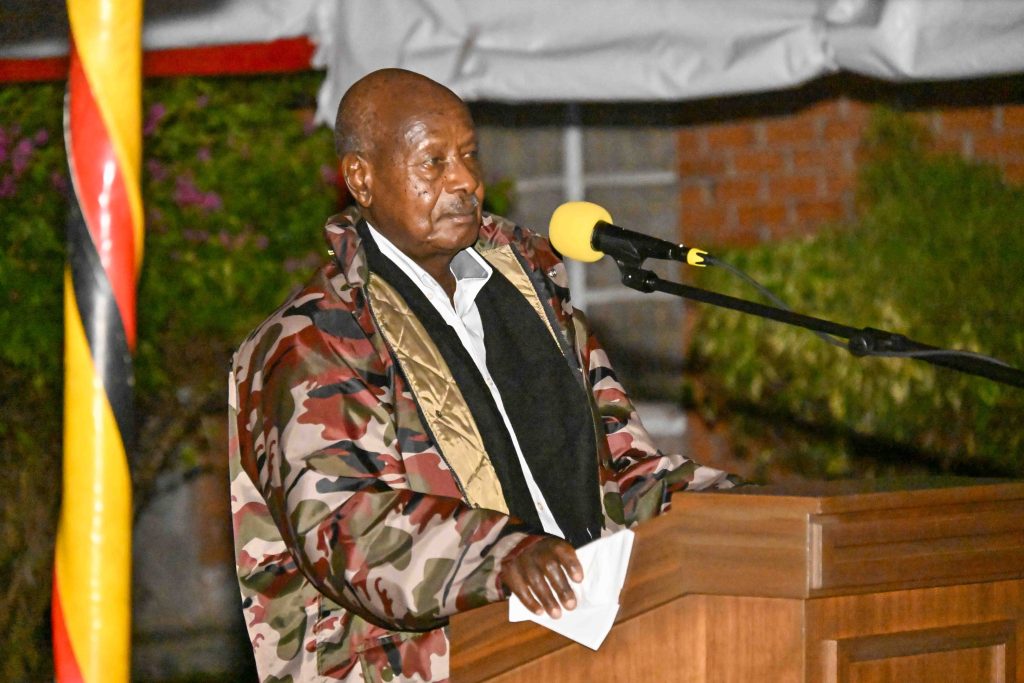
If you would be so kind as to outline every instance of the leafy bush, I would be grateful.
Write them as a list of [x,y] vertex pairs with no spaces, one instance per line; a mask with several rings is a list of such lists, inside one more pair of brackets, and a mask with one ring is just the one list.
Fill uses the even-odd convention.
[[5,633],[7,655],[0,662],[0,678],[7,680],[41,679],[48,660],[46,606],[48,599],[60,469],[61,410],[60,369],[62,334],[62,272],[64,265],[64,233],[66,166],[61,140],[61,90],[53,85],[26,87],[11,87],[0,90],[0,301],[0,327],[5,337],[0,349],[0,479],[2,517],[0,534],[0,632]]
[[[145,110],[143,193],[147,216],[145,261],[139,288],[139,342],[136,365],[138,440],[130,454],[137,504],[144,504],[158,471],[200,467],[195,450],[202,415],[222,412],[230,349],[321,261],[324,247],[319,226],[335,208],[335,164],[330,130],[311,124],[319,73],[255,79],[173,79],[149,83],[144,90]],[[5,680],[42,680],[50,676],[47,603],[59,490],[62,383],[62,279],[67,177],[61,130],[62,87],[47,84],[4,87],[0,92],[0,298],[0,327],[6,334],[0,349],[0,412],[0,486],[4,492],[0,550],[0,631],[8,635],[0,675]]]
[[[1024,280],[1024,191],[1001,183],[997,170],[952,156],[928,153],[926,133],[901,114],[879,109],[864,141],[867,160],[860,173],[858,225],[810,238],[726,255],[726,259],[750,273],[798,311],[858,327],[868,326],[901,333],[919,342],[993,355],[1018,367],[1024,365],[1024,298],[1018,293]],[[696,370],[692,390],[706,416],[733,419],[730,427],[761,475],[795,470],[805,477],[867,475],[917,468],[927,471],[1021,476],[1024,472],[1024,390],[907,359],[858,359],[805,331],[727,311],[703,308],[694,336],[691,364]],[[716,270],[696,284],[750,298],[756,293]]]

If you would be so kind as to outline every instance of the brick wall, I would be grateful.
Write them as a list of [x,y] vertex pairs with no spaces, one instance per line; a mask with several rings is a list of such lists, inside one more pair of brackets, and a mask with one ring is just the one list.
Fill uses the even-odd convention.
[[678,131],[678,154],[681,183],[681,236],[687,243],[717,246],[744,246],[812,232],[821,224],[852,219],[859,145],[874,104],[882,104],[907,110],[931,132],[934,149],[997,164],[1008,183],[1024,183],[1024,78],[1018,77],[946,84],[887,85],[847,76],[827,80],[790,93],[776,93],[695,104],[696,112]]
[[[1024,76],[945,83],[915,84],[886,84],[846,75],[816,81],[795,91],[744,96],[682,104],[683,111],[675,118],[680,182],[680,238],[686,243],[713,248],[721,246],[741,247],[813,232],[825,223],[854,219],[855,181],[863,136],[873,107],[879,104],[907,112],[929,131],[933,150],[997,165],[1007,183],[1024,185]],[[753,475],[753,463],[735,457],[727,422],[706,423],[699,414],[687,414],[687,450],[696,460],[746,476]],[[702,306],[688,306],[682,338],[684,348]]]

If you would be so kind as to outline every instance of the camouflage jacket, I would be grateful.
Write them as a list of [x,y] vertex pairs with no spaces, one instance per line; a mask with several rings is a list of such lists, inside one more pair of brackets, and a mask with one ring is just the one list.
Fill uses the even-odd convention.
[[[448,679],[447,619],[452,614],[505,598],[498,577],[502,560],[538,540],[507,514],[474,425],[466,424],[457,389],[430,355],[430,344],[398,296],[369,271],[355,224],[359,214],[352,210],[327,222],[326,234],[333,258],[246,339],[234,356],[229,388],[231,489],[236,561],[245,618],[262,681],[438,681]],[[678,455],[663,455],[653,445],[582,314],[570,305],[565,268],[545,239],[498,217],[485,215],[476,249],[495,266],[518,278],[516,288],[534,303],[569,362],[582,367],[598,438],[598,474],[605,533],[633,525],[663,510],[670,489],[732,486],[725,474]]]

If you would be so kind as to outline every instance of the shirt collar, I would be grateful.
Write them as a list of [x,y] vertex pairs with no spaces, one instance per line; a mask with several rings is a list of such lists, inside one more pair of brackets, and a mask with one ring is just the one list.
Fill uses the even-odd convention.
[[[450,269],[456,280],[456,309],[461,308],[459,301],[472,302],[491,276],[492,266],[474,249],[470,247],[457,253],[451,261]],[[369,232],[382,254],[394,263],[399,269],[423,288],[442,291],[439,283],[417,263],[398,248],[368,222],[366,222]]]

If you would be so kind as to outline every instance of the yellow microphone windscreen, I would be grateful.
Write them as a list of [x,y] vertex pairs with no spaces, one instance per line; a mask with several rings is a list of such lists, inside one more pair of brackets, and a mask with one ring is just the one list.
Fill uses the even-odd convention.
[[577,201],[564,203],[553,212],[549,225],[549,239],[555,249],[563,255],[584,262],[595,262],[603,257],[604,253],[593,249],[591,243],[594,227],[600,221],[612,224],[612,218],[608,211],[599,205],[589,202]]

